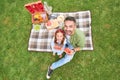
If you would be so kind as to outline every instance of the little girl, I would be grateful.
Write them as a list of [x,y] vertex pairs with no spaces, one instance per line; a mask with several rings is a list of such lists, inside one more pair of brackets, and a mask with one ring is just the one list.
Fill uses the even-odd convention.
[[64,52],[66,42],[64,30],[60,29],[58,29],[55,33],[55,35],[51,43],[51,47],[53,52],[53,55],[54,57],[56,52],[57,54],[57,56],[58,54],[60,59],[62,56],[63,51]]

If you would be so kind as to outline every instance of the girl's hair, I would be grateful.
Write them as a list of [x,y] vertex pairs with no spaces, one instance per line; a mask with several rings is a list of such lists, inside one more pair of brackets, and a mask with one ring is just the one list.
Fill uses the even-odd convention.
[[55,32],[55,36],[54,43],[58,44],[57,43],[57,38],[56,37],[57,33],[61,32],[63,35],[63,39],[61,43],[62,45],[64,42],[65,38],[65,34],[64,30],[60,29],[59,29]]

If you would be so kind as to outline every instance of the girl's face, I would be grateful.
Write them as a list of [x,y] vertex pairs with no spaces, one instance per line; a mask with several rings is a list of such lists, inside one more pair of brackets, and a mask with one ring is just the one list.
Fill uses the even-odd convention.
[[63,37],[63,33],[59,32],[56,34],[56,37],[57,41],[62,41],[64,36]]

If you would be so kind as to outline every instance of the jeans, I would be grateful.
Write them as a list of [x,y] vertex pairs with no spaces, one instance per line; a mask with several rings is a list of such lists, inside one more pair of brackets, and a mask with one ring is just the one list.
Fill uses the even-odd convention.
[[[53,70],[67,63],[71,61],[75,53],[74,53],[70,55],[66,54],[65,55],[64,57],[57,61],[53,63],[53,64],[49,67]],[[68,42],[67,41],[66,47],[71,48],[69,49],[73,49],[73,46]]]

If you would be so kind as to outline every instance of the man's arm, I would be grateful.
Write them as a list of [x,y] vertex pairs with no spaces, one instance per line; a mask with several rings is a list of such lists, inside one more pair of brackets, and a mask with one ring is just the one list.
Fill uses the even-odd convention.
[[80,51],[80,47],[75,47],[77,48],[72,49],[69,54],[72,54],[78,51]]
[[76,51],[80,51],[82,47],[83,48],[85,44],[85,36],[83,32],[81,30],[77,29],[76,31],[77,33],[76,46],[74,49],[75,53]]

